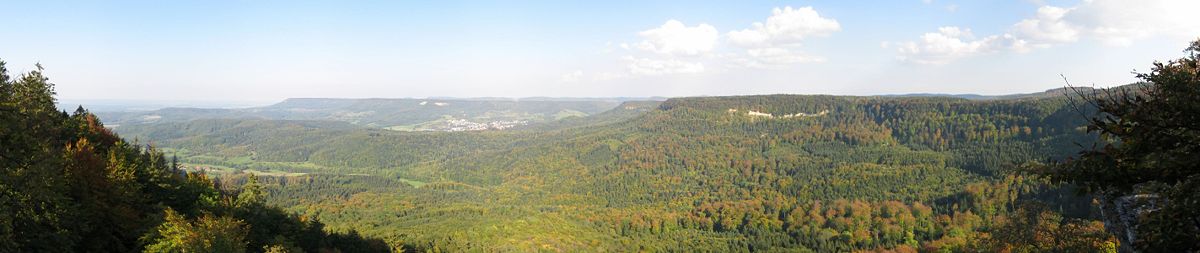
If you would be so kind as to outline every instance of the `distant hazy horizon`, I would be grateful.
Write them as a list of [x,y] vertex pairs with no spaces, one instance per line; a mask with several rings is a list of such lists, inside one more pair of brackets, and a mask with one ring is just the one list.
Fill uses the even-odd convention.
[[[539,99],[586,100],[594,100],[617,99],[624,101],[661,101],[667,99],[679,97],[655,96],[641,97],[549,97],[543,96],[521,97],[465,97],[431,96],[429,97],[297,97],[268,100],[187,100],[151,99],[59,99],[57,102],[62,110],[69,110],[81,106],[91,111],[104,112],[141,111],[149,111],[167,108],[191,108],[232,109],[262,107],[277,104],[289,99],[397,99],[460,100],[514,100]],[[759,94],[711,95],[681,96],[680,97],[704,97],[723,96],[784,94],[805,95],[867,96],[936,96],[959,97],[981,97],[1015,95],[1044,92],[1048,90],[1064,87],[1057,87],[1044,90],[1024,92],[995,94],[919,92],[912,93],[855,95],[835,94],[808,94],[786,93]]]

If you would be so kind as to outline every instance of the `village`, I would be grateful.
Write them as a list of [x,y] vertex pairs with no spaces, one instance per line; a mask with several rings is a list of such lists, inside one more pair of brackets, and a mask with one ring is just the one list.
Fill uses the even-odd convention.
[[528,124],[528,121],[524,120],[514,120],[494,121],[482,123],[473,122],[465,119],[450,119],[445,126],[438,126],[431,130],[438,131],[448,131],[452,132],[465,131],[498,130],[507,129]]

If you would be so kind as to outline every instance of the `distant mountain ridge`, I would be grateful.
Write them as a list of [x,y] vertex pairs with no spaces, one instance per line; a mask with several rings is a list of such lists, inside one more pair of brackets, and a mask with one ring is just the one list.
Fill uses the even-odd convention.
[[[639,101],[658,102],[673,100],[665,97],[535,97],[513,98],[487,97],[467,98],[432,97],[428,98],[289,98],[274,104],[257,107],[235,108],[202,108],[170,107],[154,110],[110,111],[97,113],[114,126],[188,121],[206,119],[247,119],[336,121],[349,123],[356,126],[405,131],[455,131],[501,129],[574,117],[584,117],[609,111],[623,103]],[[999,95],[918,93],[859,97],[891,97],[895,98],[924,97],[953,98],[980,101],[1058,97],[1070,95],[1073,89],[1083,92],[1090,92],[1093,88],[1078,87],[1052,89],[1041,92]],[[701,98],[725,96],[697,96]]]
[[1061,88],[1050,89],[1042,92],[1010,94],[1004,95],[991,95],[969,94],[956,94],[934,93],[920,93],[898,94],[878,95],[881,97],[944,97],[959,98],[971,100],[997,100],[1012,99],[1035,98],[1043,98],[1067,95],[1073,94],[1072,89],[1084,92],[1089,92],[1097,89],[1088,87],[1087,87],[1065,87]]
[[632,101],[627,98],[595,98],[577,99],[527,98],[515,100],[485,99],[457,99],[379,98],[357,99],[329,98],[290,98],[278,103],[260,107],[215,109],[193,108],[169,108],[147,111],[101,112],[102,116],[114,125],[146,124],[189,121],[204,119],[247,119],[339,121],[361,126],[407,131],[451,131],[499,129],[572,117],[582,117],[607,111],[626,101]]

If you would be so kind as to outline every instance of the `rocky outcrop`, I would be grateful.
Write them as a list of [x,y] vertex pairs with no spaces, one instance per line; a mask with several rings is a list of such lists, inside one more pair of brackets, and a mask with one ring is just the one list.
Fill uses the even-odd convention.
[[1111,196],[1103,195],[1101,201],[1101,215],[1103,216],[1105,227],[1109,232],[1116,235],[1120,241],[1119,252],[1134,252],[1135,247],[1134,243],[1138,242],[1138,229],[1141,219],[1150,213],[1157,211],[1160,207],[1161,198],[1157,195],[1151,194],[1136,194],[1138,195],[1118,196]]

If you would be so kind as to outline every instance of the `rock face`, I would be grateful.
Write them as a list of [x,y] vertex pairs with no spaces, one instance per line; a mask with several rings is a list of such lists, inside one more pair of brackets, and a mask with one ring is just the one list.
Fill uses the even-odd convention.
[[1106,230],[1116,235],[1120,241],[1120,252],[1134,252],[1134,245],[1138,240],[1137,233],[1141,218],[1147,214],[1155,211],[1159,209],[1159,205],[1161,200],[1159,196],[1151,194],[1138,194],[1133,195],[1115,197],[1109,196],[1103,197],[1101,204],[1101,213],[1103,217]]
[[[752,110],[749,110],[746,115],[758,117],[773,118],[791,118],[800,117],[798,118],[823,116],[829,113],[829,110],[823,110],[817,113],[810,114],[808,113],[799,113],[779,115],[774,115],[769,113],[765,113]],[[729,112],[737,112],[737,109],[729,109]]]

